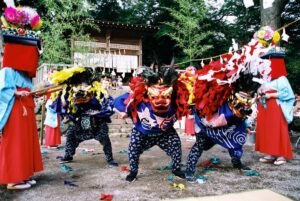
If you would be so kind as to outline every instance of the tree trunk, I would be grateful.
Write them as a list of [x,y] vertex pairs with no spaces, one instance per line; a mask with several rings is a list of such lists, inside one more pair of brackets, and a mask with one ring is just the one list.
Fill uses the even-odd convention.
[[[263,1],[267,1],[265,0],[260,0],[261,22],[261,26],[270,26],[275,30],[281,27],[281,14],[285,6],[288,2],[288,0],[274,0],[272,7],[265,9],[264,9],[263,5]],[[268,1],[270,0],[266,0]]]

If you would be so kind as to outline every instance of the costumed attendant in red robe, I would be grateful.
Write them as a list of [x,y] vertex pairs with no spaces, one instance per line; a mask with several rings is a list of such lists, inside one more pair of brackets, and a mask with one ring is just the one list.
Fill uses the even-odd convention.
[[[183,82],[186,86],[189,92],[189,97],[188,104],[192,106],[195,96],[193,92],[193,87],[195,83],[196,79],[196,68],[192,66],[190,66],[186,68],[185,71],[180,74],[179,80]],[[194,136],[195,134],[195,130],[194,126],[195,122],[194,120],[194,116],[191,111],[190,114],[185,117],[185,130],[184,132],[185,134]]]
[[[31,94],[32,86],[31,78],[35,76],[38,63],[38,47],[40,47],[40,40],[38,39],[35,31],[22,29],[25,26],[37,29],[41,26],[41,21],[36,11],[28,7],[24,8],[6,7],[4,14],[1,18],[2,22],[2,32],[5,45],[3,59],[3,66],[0,72],[0,130],[2,130],[2,134],[0,142],[0,184],[7,184],[7,189],[24,189],[29,188],[37,182],[31,179],[35,172],[43,170],[43,166],[42,161],[40,147],[38,140],[37,128],[34,110],[35,105]],[[20,29],[12,28],[12,24],[16,27]]]
[[[295,99],[294,94],[288,80],[286,79],[287,74],[284,61],[284,51],[271,51],[264,55],[262,58],[271,60],[271,72],[270,74],[271,80],[263,84],[259,90],[259,93],[261,97],[258,106],[256,137],[256,150],[268,155],[260,159],[260,162],[267,163],[273,163],[276,165],[281,165],[286,163],[286,159],[292,159],[293,157],[291,144],[288,129],[288,123],[291,123],[293,118],[293,106]],[[269,31],[264,27],[262,31]]]
[[194,119],[194,115],[187,115],[185,119],[185,132],[187,135],[191,135],[194,136],[195,134],[194,123],[195,123]]
[[47,148],[56,147],[61,144],[61,137],[60,122],[60,118],[58,114],[52,109],[48,106],[52,104],[52,102],[50,98],[50,94],[48,95],[47,93],[47,100],[48,98],[46,105],[47,110],[45,122],[44,121],[45,127],[45,135],[46,133],[45,141],[45,145],[49,147]]

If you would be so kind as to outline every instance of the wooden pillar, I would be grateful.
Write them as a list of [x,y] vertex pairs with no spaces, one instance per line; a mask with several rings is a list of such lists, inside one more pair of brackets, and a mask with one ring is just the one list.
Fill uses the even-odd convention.
[[141,67],[142,65],[142,40],[140,37],[139,42],[138,46],[139,44],[138,57],[138,67]]
[[106,33],[105,40],[106,38],[106,50],[109,51],[110,51],[110,44],[111,34],[111,30],[107,30]]
[[[105,37],[106,43],[106,51],[110,52],[110,44],[111,34],[111,30],[107,30],[106,33]],[[106,62],[104,62],[104,72],[106,67]],[[107,66],[108,70],[108,72],[110,72],[110,68],[111,67]]]

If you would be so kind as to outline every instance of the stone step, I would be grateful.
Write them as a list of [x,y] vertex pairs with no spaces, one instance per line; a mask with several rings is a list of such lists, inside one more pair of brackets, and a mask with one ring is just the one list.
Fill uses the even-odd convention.
[[132,128],[133,126],[133,124],[108,124],[108,127],[111,128]]
[[109,136],[112,137],[120,137],[129,138],[130,137],[130,133],[109,133]]
[[112,120],[111,124],[115,124],[119,125],[126,124],[126,121],[123,119],[112,119]]

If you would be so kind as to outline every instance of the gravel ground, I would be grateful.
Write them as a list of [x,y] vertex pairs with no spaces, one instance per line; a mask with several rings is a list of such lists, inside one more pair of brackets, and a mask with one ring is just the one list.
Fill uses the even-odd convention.
[[[203,162],[213,157],[217,157],[221,160],[220,167],[216,171],[206,170],[200,167],[197,170],[198,175],[204,175],[208,180],[203,184],[191,184],[187,183],[183,180],[175,179],[175,183],[181,183],[185,185],[185,190],[181,190],[171,187],[171,182],[168,181],[170,170],[158,170],[162,167],[166,166],[170,160],[168,156],[156,146],[145,152],[140,159],[140,170],[137,181],[129,183],[124,180],[128,172],[122,172],[120,166],[124,165],[128,167],[128,159],[126,154],[118,152],[127,149],[130,138],[122,138],[115,136],[111,138],[113,146],[115,160],[119,163],[120,167],[108,167],[105,161],[101,145],[96,141],[92,140],[81,143],[74,158],[74,162],[66,164],[74,169],[70,172],[64,171],[56,158],[63,155],[64,150],[49,150],[42,148],[43,152],[48,152],[43,154],[44,171],[33,176],[39,183],[30,189],[21,191],[8,191],[4,185],[0,185],[0,201],[10,200],[25,201],[69,201],[78,200],[93,201],[100,200],[100,193],[113,194],[113,200],[121,200],[119,201],[149,200],[154,201],[169,198],[181,198],[223,194],[228,193],[239,192],[254,189],[268,189],[286,196],[294,200],[300,201],[300,149],[294,149],[295,156],[293,160],[284,165],[279,167],[271,164],[262,164],[257,161],[263,155],[253,151],[253,146],[245,145],[243,161],[247,165],[258,172],[261,176],[246,176],[239,171],[232,168],[229,155],[226,150],[219,146],[216,146],[212,149],[204,153],[200,159],[199,163]],[[181,136],[183,155],[183,165],[186,161],[187,155],[194,142],[185,136]],[[72,180],[78,187],[64,185],[64,180]],[[95,152],[83,152],[84,149],[91,149]]]

